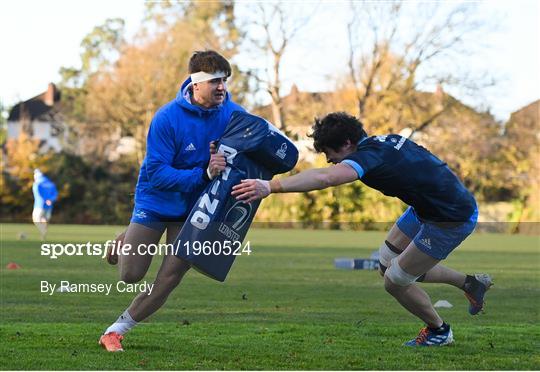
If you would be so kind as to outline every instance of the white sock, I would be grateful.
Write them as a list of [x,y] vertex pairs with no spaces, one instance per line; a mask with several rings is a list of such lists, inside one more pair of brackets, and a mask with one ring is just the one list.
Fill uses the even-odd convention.
[[121,335],[126,333],[132,328],[138,324],[131,316],[127,310],[125,310],[116,321],[106,330],[104,334],[107,334],[113,332],[117,333]]

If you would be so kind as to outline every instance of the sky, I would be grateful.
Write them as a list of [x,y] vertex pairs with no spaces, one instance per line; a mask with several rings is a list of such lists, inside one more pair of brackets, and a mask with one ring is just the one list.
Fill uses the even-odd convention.
[[[80,66],[80,42],[95,26],[101,24],[108,18],[121,17],[126,21],[127,37],[133,35],[139,27],[143,14],[144,2],[133,0],[46,0],[21,0],[17,1],[0,1],[0,43],[2,50],[0,61],[0,102],[6,107],[44,92],[48,83],[59,81],[59,69],[63,66]],[[484,34],[479,42],[487,44],[489,48],[467,62],[472,69],[485,70],[497,78],[498,83],[495,88],[485,91],[481,98],[456,95],[465,102],[478,107],[488,107],[498,120],[507,120],[510,114],[523,106],[540,98],[540,0],[490,1],[478,3],[483,13],[498,20],[499,30]],[[317,91],[332,89],[331,77],[346,68],[345,63],[347,56],[345,27],[338,21],[341,16],[346,17],[346,2],[337,1],[323,1],[321,11],[333,12],[332,17],[315,17],[303,34],[302,43],[292,44],[284,60],[285,66],[283,70],[285,93],[293,82],[297,84],[300,90]],[[306,66],[299,62],[305,60],[306,54],[314,63]],[[323,47],[314,48],[309,46],[318,45]],[[179,74],[180,80],[185,74]]]

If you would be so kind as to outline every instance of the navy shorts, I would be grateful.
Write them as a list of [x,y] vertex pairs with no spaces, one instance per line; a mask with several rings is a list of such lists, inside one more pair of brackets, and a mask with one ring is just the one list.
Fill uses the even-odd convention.
[[443,225],[429,222],[424,222],[419,219],[413,207],[409,207],[397,221],[396,223],[400,230],[412,240],[421,251],[432,257],[440,260],[444,259],[472,233],[476,226],[478,215],[478,211],[477,206],[468,221],[461,223]]
[[146,209],[135,207],[133,211],[131,221],[129,222],[140,224],[162,233],[164,232],[166,228],[170,225],[177,225],[185,222],[185,217],[173,217],[163,216],[155,212]]

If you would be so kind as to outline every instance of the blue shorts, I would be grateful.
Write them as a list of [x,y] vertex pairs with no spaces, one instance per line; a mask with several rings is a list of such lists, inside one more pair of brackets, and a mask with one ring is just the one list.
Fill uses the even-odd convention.
[[155,212],[146,209],[135,207],[133,211],[131,221],[129,222],[140,224],[162,233],[163,233],[168,226],[173,224],[177,225],[185,222],[185,217],[171,217],[163,216]]
[[412,240],[421,251],[432,257],[440,260],[444,259],[472,233],[476,226],[478,215],[478,208],[476,207],[474,212],[467,222],[443,225],[434,223],[420,221],[413,207],[409,207],[397,221],[396,223],[400,230]]

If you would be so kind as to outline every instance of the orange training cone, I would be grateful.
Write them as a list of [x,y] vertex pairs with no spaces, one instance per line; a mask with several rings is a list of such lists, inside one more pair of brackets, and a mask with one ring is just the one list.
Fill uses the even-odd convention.
[[6,267],[7,269],[12,270],[20,269],[22,267],[16,263],[12,262],[11,262],[6,265]]

